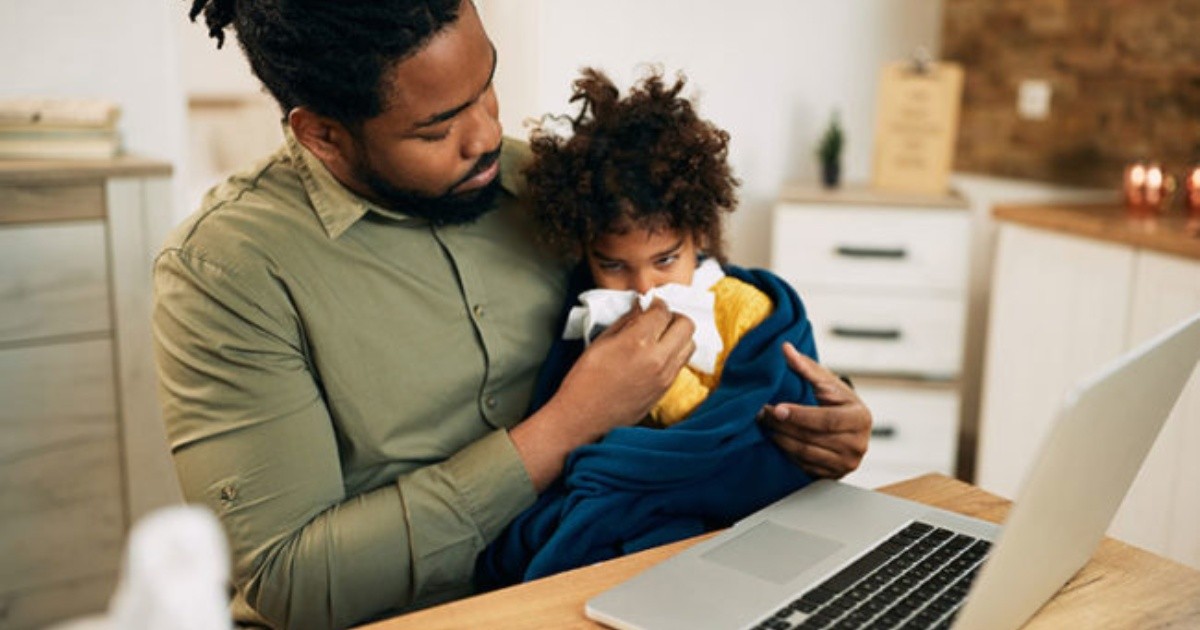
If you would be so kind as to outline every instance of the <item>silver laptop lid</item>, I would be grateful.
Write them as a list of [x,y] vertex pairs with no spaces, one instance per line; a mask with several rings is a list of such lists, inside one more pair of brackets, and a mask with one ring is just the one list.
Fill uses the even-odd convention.
[[969,593],[954,628],[966,630],[1016,628],[1026,621],[1088,561],[1101,539],[1200,358],[1200,313],[1120,358],[1097,375],[1077,386],[1065,399],[1057,420],[1031,467],[992,553]]

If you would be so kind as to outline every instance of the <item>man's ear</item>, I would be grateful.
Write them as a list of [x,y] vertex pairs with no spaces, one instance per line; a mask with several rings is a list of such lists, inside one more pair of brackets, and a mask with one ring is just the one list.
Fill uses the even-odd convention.
[[297,140],[325,164],[331,172],[338,173],[347,171],[355,161],[356,147],[354,137],[342,123],[328,117],[320,115],[304,107],[296,107],[288,113],[287,122]]

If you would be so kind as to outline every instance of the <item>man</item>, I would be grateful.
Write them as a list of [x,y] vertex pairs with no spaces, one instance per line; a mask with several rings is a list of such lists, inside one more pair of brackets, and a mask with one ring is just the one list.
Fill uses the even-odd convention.
[[[537,369],[553,337],[566,271],[532,246],[519,198],[521,145],[502,141],[492,80],[497,56],[469,0],[338,2],[263,0],[194,0],[192,18],[203,12],[215,37],[232,23],[252,66],[286,113],[286,145],[265,162],[211,191],[198,212],[173,233],[156,262],[154,327],[168,432],[184,494],[216,511],[229,536],[234,557],[235,615],[239,622],[274,627],[342,627],[468,594],[476,554],[559,474],[569,451],[643,417],[690,355],[692,324],[658,305],[626,317],[589,348],[545,407],[523,418]],[[765,411],[762,422],[799,465],[817,474],[836,477],[856,467],[865,451],[871,416],[850,390],[818,366],[793,355],[792,364],[815,383],[823,408],[781,405]]]

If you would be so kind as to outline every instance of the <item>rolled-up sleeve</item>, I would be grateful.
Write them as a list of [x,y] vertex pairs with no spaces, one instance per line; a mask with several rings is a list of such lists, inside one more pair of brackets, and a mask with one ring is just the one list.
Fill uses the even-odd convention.
[[286,291],[263,270],[247,271],[213,263],[193,253],[167,248],[156,261],[154,331],[164,416],[180,481],[188,501],[204,503],[217,513],[230,539],[238,597],[271,626],[294,628],[345,627],[387,614],[469,593],[475,555],[518,513],[533,502],[535,494],[517,452],[504,429],[491,430],[450,457],[400,475],[393,482],[359,494],[348,493],[339,441],[320,383],[307,358],[297,316],[288,310]]

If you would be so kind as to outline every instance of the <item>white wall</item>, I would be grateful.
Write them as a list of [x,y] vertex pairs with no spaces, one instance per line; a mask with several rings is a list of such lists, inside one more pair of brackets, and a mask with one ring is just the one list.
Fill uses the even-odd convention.
[[215,96],[226,97],[260,93],[262,89],[259,81],[253,75],[237,41],[236,35],[232,29],[226,29],[225,42],[218,51],[216,39],[210,37],[202,14],[194,23],[188,19],[185,3],[180,2],[177,6],[173,4],[172,26],[176,32],[180,47],[180,60],[182,89],[190,96]]
[[165,160],[180,168],[184,161],[184,101],[180,83],[179,60],[172,19],[185,11],[184,2],[156,0],[107,0],[99,3],[80,0],[0,0],[0,91],[0,97],[29,96],[94,97],[115,100],[122,108],[120,127],[126,150],[145,156]]
[[195,210],[208,189],[226,179],[229,174],[243,170],[258,162],[278,148],[283,139],[280,109],[252,73],[232,29],[227,29],[224,46],[217,50],[216,41],[210,37],[202,15],[194,23],[190,22],[181,6],[173,23],[181,51],[182,87],[187,100],[187,135],[188,167],[179,175],[184,191],[184,216]]
[[[0,97],[33,95],[107,98],[121,104],[120,130],[126,151],[171,162],[173,166],[174,207],[166,209],[174,223],[194,211],[203,190],[229,172],[261,158],[279,143],[278,113],[252,75],[231,31],[219,52],[201,20],[193,25],[186,17],[190,3],[179,0],[108,0],[99,3],[79,0],[0,1],[0,93]],[[210,107],[197,119],[188,117],[188,100],[193,97],[246,101],[213,113]],[[236,126],[231,133],[227,120],[232,117]]]
[[524,135],[519,121],[545,112],[565,112],[570,84],[584,64],[604,68],[624,88],[637,76],[640,63],[660,63],[669,72],[684,70],[703,115],[731,133],[731,163],[742,181],[741,206],[731,222],[729,238],[735,263],[764,267],[769,259],[769,209],[783,181],[817,179],[814,146],[833,109],[839,109],[847,137],[843,176],[848,181],[868,180],[870,173],[877,73],[884,62],[907,57],[917,45],[938,50],[942,0],[855,0],[849,3],[812,0],[743,0],[739,2],[699,2],[695,0],[478,0],[485,23],[501,54],[497,80],[503,121],[509,134]]

